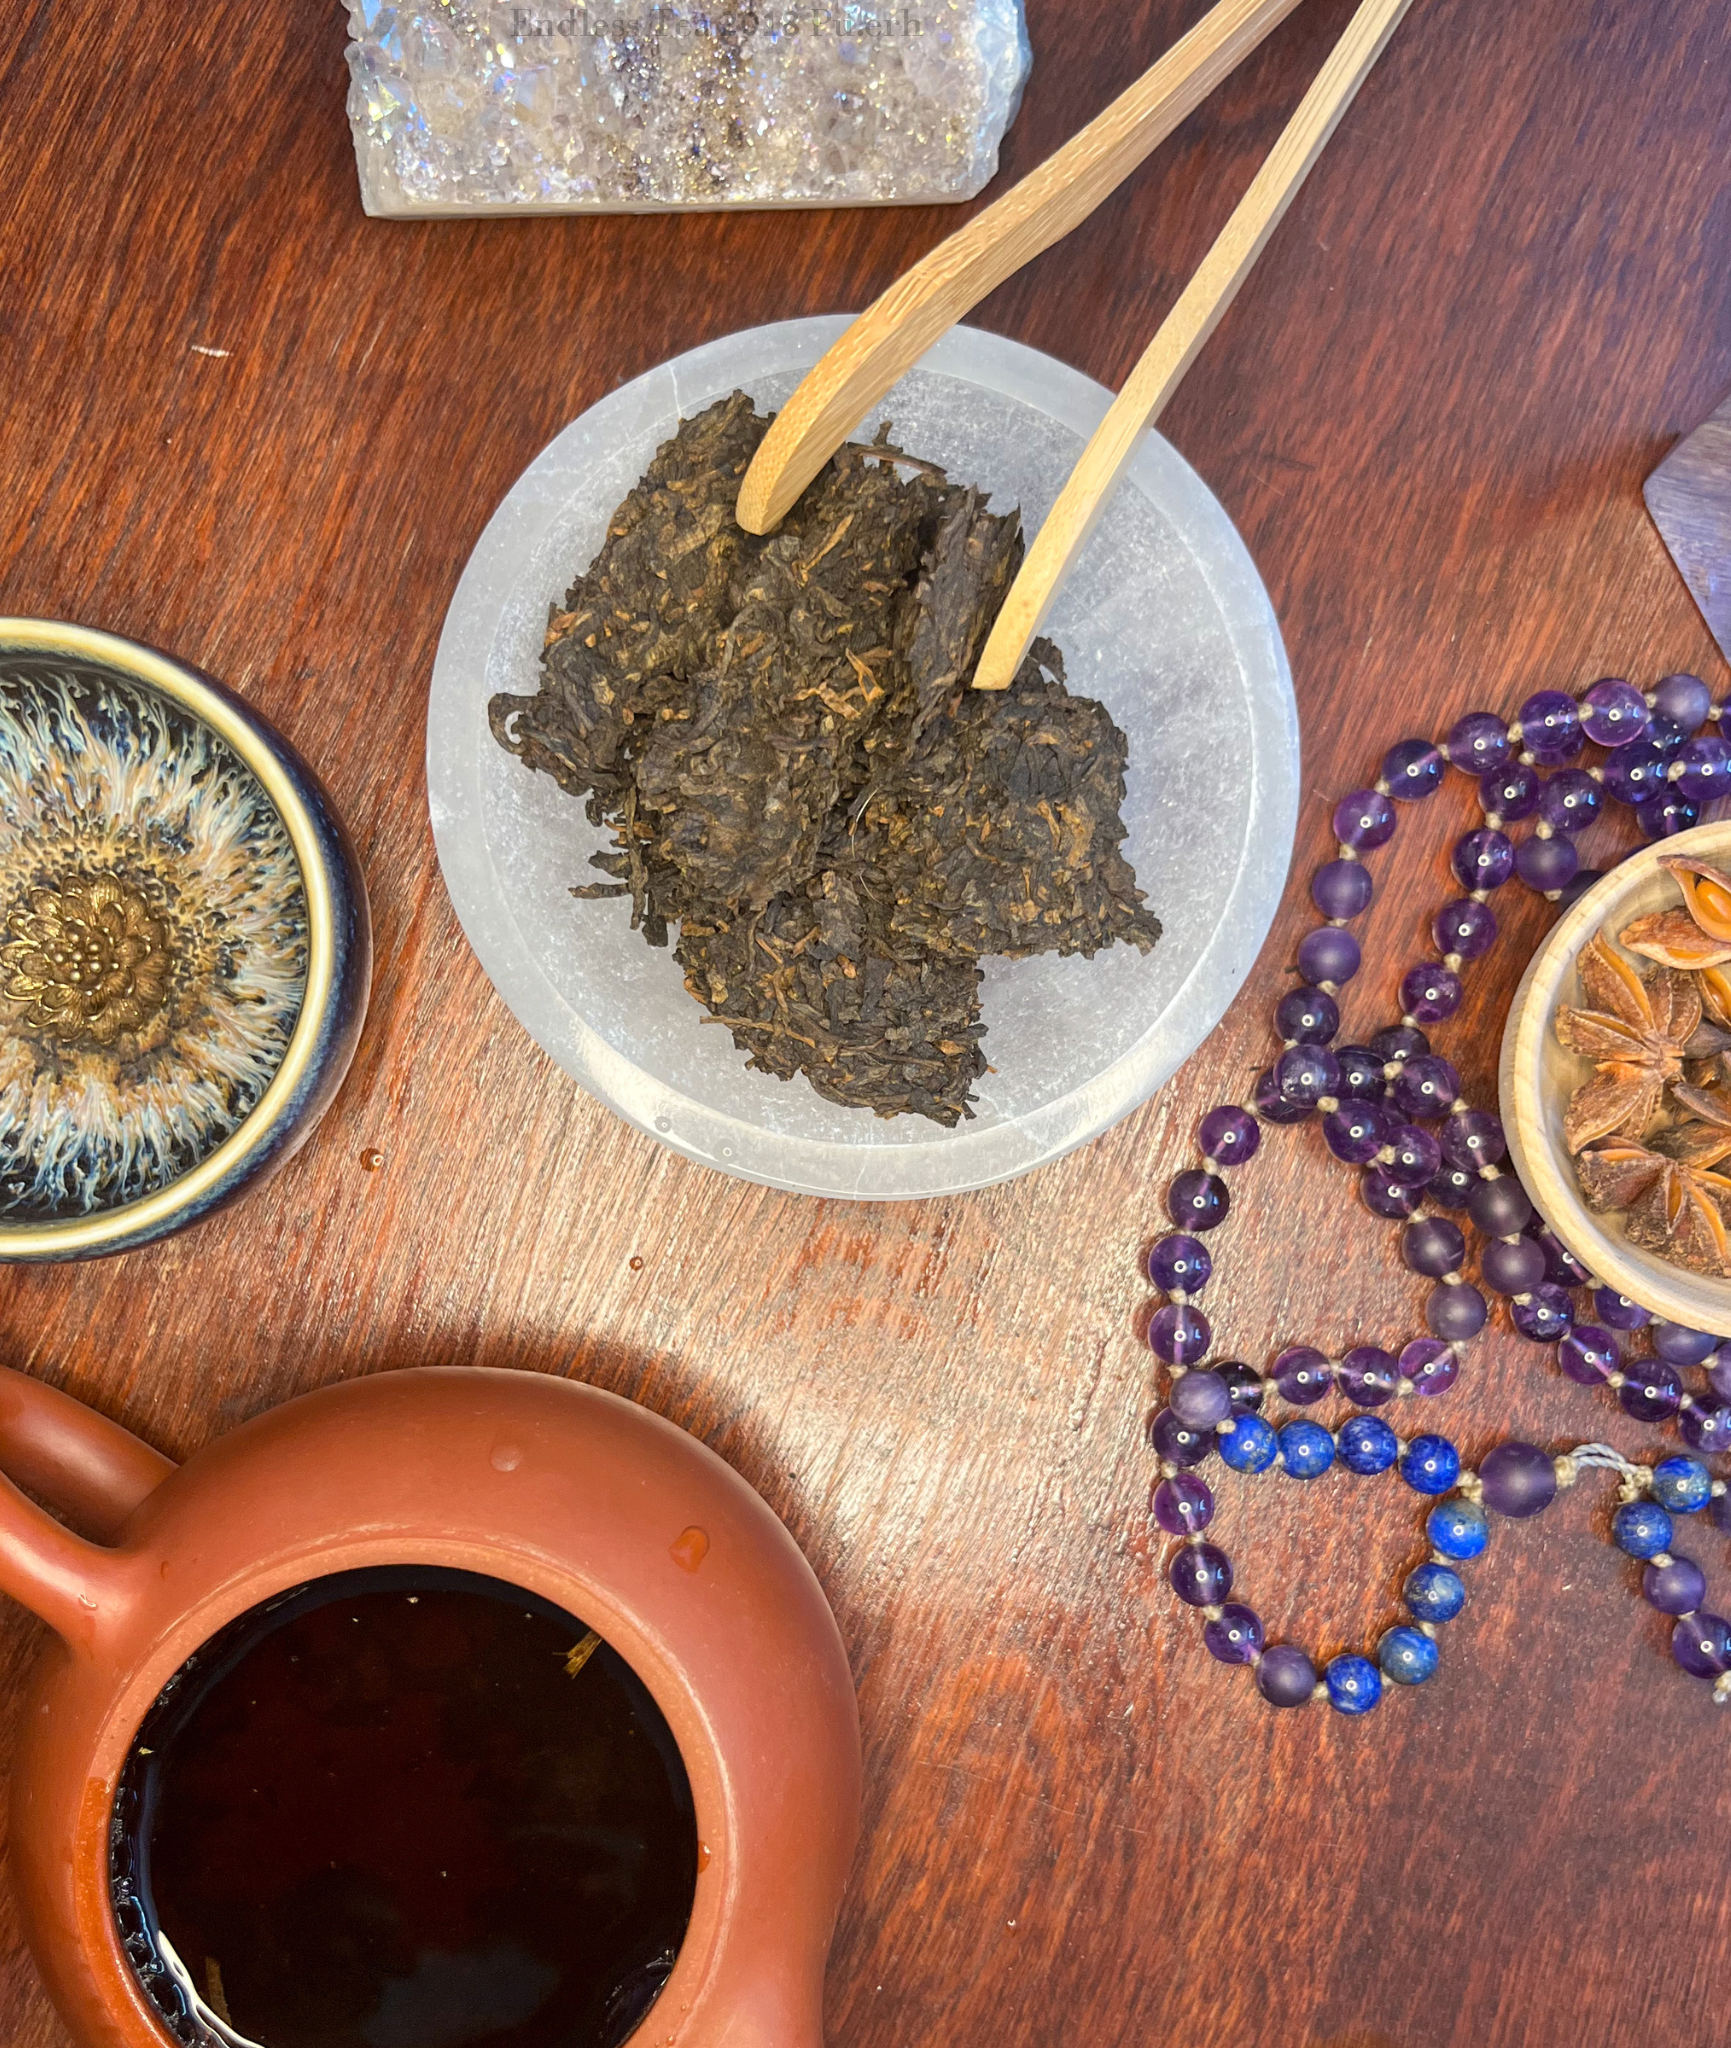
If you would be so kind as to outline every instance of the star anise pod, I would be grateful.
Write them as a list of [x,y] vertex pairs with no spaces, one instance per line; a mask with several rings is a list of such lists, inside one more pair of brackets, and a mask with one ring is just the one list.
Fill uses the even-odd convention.
[[1684,907],[1637,918],[1619,934],[1622,943],[1632,951],[1668,967],[1688,971],[1717,969],[1731,963],[1731,877],[1704,863],[1683,855],[1663,856],[1659,864],[1675,876],[1684,895]]
[[1610,1136],[1642,1137],[1658,1117],[1667,1084],[1680,1078],[1685,1051],[1701,1022],[1702,997],[1689,976],[1662,968],[1644,978],[1598,934],[1585,948],[1576,963],[1589,1008],[1560,1007],[1554,1025],[1561,1044],[1595,1063],[1596,1074],[1573,1093],[1565,1118],[1565,1137],[1571,1153]]
[[1578,1182],[1589,1208],[1599,1212],[1623,1212],[1628,1241],[1691,1271],[1719,1277],[1731,1275],[1731,1231],[1727,1222],[1731,1178],[1712,1169],[1731,1154],[1731,1127],[1695,1124],[1659,1134],[1650,1144],[1617,1139],[1580,1154],[1576,1161]]

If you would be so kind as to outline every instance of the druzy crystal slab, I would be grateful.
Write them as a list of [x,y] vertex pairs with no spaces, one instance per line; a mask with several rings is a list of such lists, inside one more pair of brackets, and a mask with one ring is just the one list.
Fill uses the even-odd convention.
[[994,175],[1000,141],[1018,106],[1031,58],[1020,0],[870,0],[870,4],[775,0],[712,7],[686,0],[533,0],[422,0],[399,6],[350,0],[349,109],[366,212],[386,216],[578,210],[615,211],[964,201]]

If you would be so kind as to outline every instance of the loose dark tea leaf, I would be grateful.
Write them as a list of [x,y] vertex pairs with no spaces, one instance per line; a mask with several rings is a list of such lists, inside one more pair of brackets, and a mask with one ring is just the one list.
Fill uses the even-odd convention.
[[682,424],[612,519],[602,550],[551,617],[537,695],[495,697],[489,715],[498,742],[586,799],[591,821],[611,827],[615,847],[594,861],[612,880],[573,887],[578,898],[629,894],[634,925],[661,946],[675,924],[687,986],[763,1072],[804,1077],[828,1099],[888,1116],[911,1111],[953,1126],[984,1069],[977,960],[989,954],[1091,953],[1121,939],[1146,950],[1160,935],[1121,851],[1127,742],[1098,703],[1069,693],[1057,649],[1040,641],[1007,693],[971,693],[966,685],[1023,554],[1019,515],[989,513],[980,494],[879,440],[839,450],[770,539],[745,534],[732,517],[739,481],[769,423],[738,393]]

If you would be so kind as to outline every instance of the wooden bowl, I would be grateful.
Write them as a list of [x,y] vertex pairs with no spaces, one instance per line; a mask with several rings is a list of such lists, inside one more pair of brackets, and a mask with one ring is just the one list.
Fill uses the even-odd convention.
[[[1558,1007],[1583,1003],[1576,963],[1579,953],[1603,925],[1610,939],[1638,915],[1681,905],[1679,885],[1658,863],[1665,855],[1686,854],[1731,869],[1731,821],[1702,826],[1640,850],[1595,884],[1559,920],[1527,969],[1511,1007],[1501,1048],[1499,1087],[1501,1112],[1514,1166],[1546,1223],[1601,1284],[1614,1288],[1667,1321],[1731,1337],[1731,1280],[1696,1275],[1628,1242],[1620,1218],[1590,1212],[1581,1196],[1563,1134],[1564,1115],[1571,1094],[1592,1072],[1591,1064],[1558,1043],[1552,1026]],[[1642,973],[1652,971],[1653,962],[1638,960]]]

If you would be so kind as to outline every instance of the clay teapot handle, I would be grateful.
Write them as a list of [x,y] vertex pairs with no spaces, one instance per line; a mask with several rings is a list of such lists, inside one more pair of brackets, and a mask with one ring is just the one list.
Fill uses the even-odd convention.
[[0,1586],[72,1641],[87,1641],[99,1614],[120,1598],[120,1574],[112,1554],[65,1529],[25,1497],[13,1480],[27,1486],[105,1540],[114,1537],[134,1510],[175,1468],[173,1463],[116,1424],[76,1400],[24,1374],[0,1366],[0,1512]]

